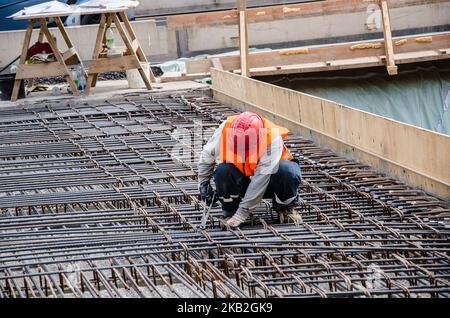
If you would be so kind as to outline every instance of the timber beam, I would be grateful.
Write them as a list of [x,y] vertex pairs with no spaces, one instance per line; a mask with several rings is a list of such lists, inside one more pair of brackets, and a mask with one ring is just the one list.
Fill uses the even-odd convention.
[[[250,76],[259,76],[278,75],[298,73],[331,71],[345,69],[386,66],[387,57],[383,38],[364,42],[355,42],[339,44],[305,47],[252,53],[248,54],[248,63],[250,71]],[[434,60],[450,59],[450,32],[437,33],[397,37],[392,38],[392,51],[389,59],[393,58],[389,65],[392,73],[396,65]],[[190,60],[186,62],[186,71],[187,75],[195,74],[197,77],[201,74],[209,75],[209,68],[213,67],[212,58],[220,60],[220,64],[225,71],[238,72],[241,66],[240,55],[213,57],[200,60]]]
[[246,0],[237,0],[237,7],[239,15],[239,37],[240,59],[240,64],[241,74],[246,77],[249,77],[250,73],[249,70],[248,57],[249,53],[248,40],[248,30],[247,19],[246,4]]
[[390,21],[389,10],[388,6],[387,1],[383,0],[381,3],[381,8],[383,23],[384,45],[385,49],[386,59],[386,64],[387,70],[389,75],[394,75],[398,74],[398,68],[395,64],[395,61],[392,37]]

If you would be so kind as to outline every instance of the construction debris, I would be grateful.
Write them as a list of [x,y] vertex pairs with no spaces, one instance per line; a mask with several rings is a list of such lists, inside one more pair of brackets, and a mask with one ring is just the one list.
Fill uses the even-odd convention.
[[291,49],[283,50],[279,51],[279,54],[282,55],[292,55],[303,54],[307,54],[309,53],[309,49],[307,48],[302,48],[298,49]]
[[[203,90],[170,94],[130,94],[121,99],[81,101],[71,100],[46,101],[0,112],[0,297],[323,297],[450,297],[449,224],[450,210],[446,203],[380,174],[368,166],[347,160],[298,136],[291,135],[286,142],[291,151],[302,153],[301,165],[304,181],[300,189],[301,203],[297,210],[303,219],[298,223],[280,224],[268,201],[257,208],[249,224],[241,229],[222,231],[219,226],[220,208],[212,208],[206,230],[199,229],[204,206],[197,190],[196,159],[203,145],[223,118],[237,111],[210,99]],[[184,154],[174,156],[176,147]]]
[[395,46],[400,46],[405,44],[409,41],[406,39],[402,39],[398,40],[394,42]]
[[414,40],[418,43],[432,43],[433,41],[433,37],[431,36],[426,36],[424,37],[419,37]]
[[382,43],[378,42],[376,43],[364,43],[352,45],[350,48],[353,52],[353,50],[372,49],[378,49],[382,47]]

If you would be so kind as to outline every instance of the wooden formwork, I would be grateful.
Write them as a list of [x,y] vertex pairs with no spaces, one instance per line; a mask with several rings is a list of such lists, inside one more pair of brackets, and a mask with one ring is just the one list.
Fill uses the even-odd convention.
[[257,111],[284,126],[313,140],[319,144],[328,146],[341,155],[369,164],[382,172],[399,179],[410,185],[424,190],[446,200],[450,200],[450,137],[356,109],[327,100],[216,69],[211,68],[214,95],[219,101],[246,109]]
[[192,25],[203,27],[215,25],[238,25],[238,40],[240,51],[240,55],[224,56],[212,56],[206,59],[193,59],[186,62],[186,73],[164,76],[162,81],[167,81],[179,79],[195,79],[209,75],[209,69],[213,67],[242,74],[246,76],[267,76],[302,73],[332,71],[347,69],[379,67],[385,67],[389,75],[396,75],[398,71],[398,65],[450,58],[450,35],[448,31],[442,32],[413,34],[393,37],[391,29],[390,9],[421,4],[436,5],[443,1],[432,0],[426,1],[396,1],[374,0],[369,2],[380,6],[382,37],[375,39],[371,39],[362,41],[308,46],[262,52],[249,53],[249,39],[252,35],[247,32],[248,23],[257,23],[296,18],[304,18],[320,15],[331,15],[346,12],[359,12],[367,9],[367,1],[356,0],[326,1],[316,3],[281,6],[277,7],[245,9],[245,1],[237,0],[237,9],[230,12],[204,13],[171,17],[168,21],[169,27],[175,29]]

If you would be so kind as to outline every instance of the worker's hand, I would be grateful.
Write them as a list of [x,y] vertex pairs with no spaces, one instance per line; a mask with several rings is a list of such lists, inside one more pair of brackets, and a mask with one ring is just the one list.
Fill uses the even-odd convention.
[[245,222],[245,218],[242,217],[236,214],[233,217],[228,220],[227,220],[226,224],[232,228],[237,228],[242,224]]
[[290,161],[297,163],[300,167],[301,163],[300,159],[300,154],[294,154],[293,157],[294,158]]
[[217,196],[213,190],[209,181],[205,181],[200,184],[200,192],[201,198],[206,204],[208,206],[215,203],[218,199]]

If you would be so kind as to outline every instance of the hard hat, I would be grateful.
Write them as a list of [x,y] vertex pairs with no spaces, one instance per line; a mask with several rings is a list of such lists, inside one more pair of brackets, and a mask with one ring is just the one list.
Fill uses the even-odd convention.
[[260,137],[264,127],[263,119],[258,114],[251,112],[246,111],[242,113],[237,117],[233,121],[231,125],[230,131],[228,133],[228,142],[234,152],[242,155],[247,154],[253,151],[258,148]]

